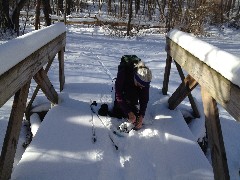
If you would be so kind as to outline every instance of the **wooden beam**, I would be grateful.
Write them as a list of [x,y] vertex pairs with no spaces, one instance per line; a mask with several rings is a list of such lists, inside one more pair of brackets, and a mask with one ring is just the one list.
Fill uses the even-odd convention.
[[[198,110],[197,106],[191,93],[191,91],[188,95],[188,98],[192,108],[193,109],[194,117],[199,118],[200,116],[200,114]],[[175,61],[176,66],[179,73],[180,77],[182,81],[183,83],[185,78],[185,77],[182,69],[180,65]]]
[[17,146],[23,118],[27,100],[29,88],[30,86],[30,81],[25,85],[15,94],[12,109],[10,116],[8,125],[1,153],[0,164],[0,179],[2,180],[6,180],[10,179],[12,171],[14,160],[15,155]]
[[164,74],[164,78],[162,91],[163,95],[167,95],[168,87],[170,72],[171,68],[172,58],[168,53],[167,55],[166,64]]
[[60,51],[61,51],[64,46],[65,48],[66,40],[66,33],[64,33],[59,36],[38,50],[9,70],[0,76],[0,107],[11,97],[25,84],[29,81],[30,81],[33,76],[51,59]]
[[59,76],[60,86],[60,90],[61,92],[64,88],[65,81],[64,66],[64,48],[62,48],[62,50],[58,52],[59,67]]
[[[36,87],[30,100],[28,103],[25,113],[26,119],[29,120],[30,120],[30,112],[32,105],[33,102],[36,97],[39,90],[40,90],[40,86],[38,84],[37,87]],[[49,70],[51,66],[54,59],[53,57],[48,63],[45,69],[46,74]]]
[[38,73],[34,76],[34,79],[40,87],[48,99],[54,104],[58,104],[58,95],[50,81],[48,77],[46,72],[45,72],[43,68],[41,68]]
[[225,78],[219,73],[211,68],[203,62],[184,49],[174,42],[171,39],[167,38],[167,49],[166,47],[167,52],[186,72],[190,75],[203,87],[209,92],[211,96],[231,114],[236,120],[240,121],[240,88],[236,85],[235,85],[230,81]]
[[169,105],[169,109],[173,110],[174,109],[186,98],[189,94],[198,84],[198,82],[189,75],[188,75],[180,85],[177,89],[172,95],[169,99],[168,101]]
[[201,90],[204,109],[204,112],[206,120],[206,125],[208,136],[208,140],[210,147],[211,151],[212,165],[213,163],[214,179],[217,180],[230,180],[228,167],[227,163],[227,159],[224,144],[219,115],[216,101],[215,101],[204,87],[202,87]]

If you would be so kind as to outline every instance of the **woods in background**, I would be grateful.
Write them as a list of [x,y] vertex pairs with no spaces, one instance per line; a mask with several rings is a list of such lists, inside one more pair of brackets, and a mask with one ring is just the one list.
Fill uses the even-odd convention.
[[2,32],[8,29],[12,29],[17,33],[19,33],[19,21],[20,11],[24,10],[28,12],[34,12],[35,22],[35,29],[39,29],[40,21],[40,13],[44,14],[45,24],[47,26],[51,24],[50,14],[61,16],[64,15],[62,14],[80,16],[80,14],[88,14],[89,16],[98,14],[98,16],[105,15],[112,17],[118,20],[126,20],[128,25],[128,33],[131,29],[131,21],[146,22],[157,22],[161,27],[165,26],[165,28],[170,29],[174,27],[178,28],[186,32],[189,32],[197,34],[202,33],[204,25],[221,25],[226,22],[230,27],[240,28],[240,0],[88,0],[14,0],[0,0],[0,28]]

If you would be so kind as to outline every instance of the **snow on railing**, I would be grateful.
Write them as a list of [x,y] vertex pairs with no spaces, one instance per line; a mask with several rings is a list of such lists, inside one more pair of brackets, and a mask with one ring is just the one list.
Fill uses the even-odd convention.
[[1,45],[0,48],[0,75],[1,75],[27,57],[44,45],[66,31],[66,27],[65,27],[64,23],[57,23],[55,24],[47,27],[40,30],[37,30],[19,37]]
[[183,48],[199,59],[218,72],[227,79],[229,80],[240,87],[240,57],[237,57],[225,51],[218,48],[199,39],[195,37],[190,34],[180,31],[176,29],[172,29],[167,35],[172,41],[176,43]]

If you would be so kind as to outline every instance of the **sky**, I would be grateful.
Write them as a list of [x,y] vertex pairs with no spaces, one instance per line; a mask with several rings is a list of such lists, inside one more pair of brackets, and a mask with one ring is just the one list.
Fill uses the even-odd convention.
[[[109,30],[99,27],[85,27],[79,26],[67,26],[67,42],[65,54],[65,70],[66,82],[64,90],[60,93],[58,79],[58,62],[55,60],[48,74],[54,86],[59,93],[60,102],[52,108],[41,124],[37,114],[33,114],[31,119],[34,137],[32,142],[20,159],[23,152],[21,145],[24,140],[24,125],[20,137],[19,146],[15,161],[12,179],[70,179],[101,179],[213,179],[213,175],[209,153],[206,157],[198,145],[196,141],[204,136],[204,118],[200,90],[198,86],[193,92],[201,117],[193,120],[190,124],[186,123],[183,116],[190,116],[192,112],[188,99],[184,100],[176,110],[168,110],[167,100],[179,85],[181,80],[174,64],[172,65],[168,95],[164,96],[161,92],[163,80],[166,56],[165,47],[165,34],[158,34],[153,29],[147,32],[142,32],[138,37],[128,38],[120,38],[107,35]],[[102,117],[103,124],[96,116],[91,114],[90,105],[92,101],[97,101],[98,105],[95,109],[97,111],[101,104],[106,103],[111,107],[114,93],[110,91],[113,86],[112,78],[116,77],[117,69],[121,56],[127,54],[134,54],[141,58],[152,71],[153,75],[150,91],[150,99],[144,120],[145,126],[139,131],[132,131],[125,137],[114,136],[109,129],[116,127],[125,120],[106,117]],[[240,126],[229,114],[220,107],[220,115],[231,179],[239,180],[239,167],[240,147],[239,136]],[[225,28],[220,30],[213,28],[208,29],[211,37],[201,37],[200,39],[234,55],[240,58],[239,46],[240,32]],[[39,111],[50,108],[50,104],[40,91],[34,105],[34,111]],[[7,123],[7,118],[11,101],[8,101],[0,110],[1,117],[0,121],[2,132]],[[92,143],[93,129],[95,130],[97,141]],[[120,149],[116,151],[109,136],[110,136]],[[31,95],[36,85],[33,80],[30,90]]]

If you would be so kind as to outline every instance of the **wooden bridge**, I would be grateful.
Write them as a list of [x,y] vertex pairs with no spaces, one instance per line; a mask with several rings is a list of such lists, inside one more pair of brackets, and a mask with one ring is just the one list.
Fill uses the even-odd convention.
[[[168,54],[166,61],[166,65],[162,92],[166,95],[168,90],[169,76],[171,68],[171,61],[175,61],[183,82],[172,96],[168,99],[169,109],[175,109],[181,102],[184,98],[189,97],[195,116],[199,117],[200,115],[191,95],[191,91],[199,84],[201,86],[202,92],[207,131],[210,144],[214,174],[214,179],[230,179],[225,151],[217,107],[217,102],[223,106],[236,120],[240,121],[240,94],[239,87],[227,79],[186,50],[181,47],[178,43],[171,39],[171,31],[166,42],[166,50]],[[21,124],[23,117],[25,111],[29,109],[36,93],[34,95],[28,106],[26,106],[27,97],[31,79],[34,78],[38,85],[37,92],[40,87],[49,100],[54,104],[58,104],[58,94],[54,89],[47,75],[47,72],[56,54],[58,54],[59,64],[60,90],[64,90],[64,49],[66,42],[66,34],[64,28],[60,24],[49,27],[49,32],[60,29],[50,40],[26,57],[8,69],[0,75],[0,106],[2,106],[11,96],[15,94],[11,113],[2,150],[0,162],[0,179],[10,179],[12,172],[13,162],[16,150]],[[65,140],[67,144],[72,141],[84,141],[84,132],[74,131],[72,126],[66,120],[68,117],[63,113],[68,107],[67,101],[63,101],[62,105],[49,112],[49,116],[44,120],[45,124],[37,134],[38,138],[27,149],[24,156],[14,172],[13,178],[20,179],[30,178],[28,172],[35,172],[42,178],[50,179],[53,177],[60,179],[64,177],[61,173],[65,173],[61,167],[61,163],[66,163],[66,157],[62,156],[58,153],[51,153],[51,149],[55,149],[61,145],[61,138],[64,131],[60,132],[54,129],[54,123],[61,123],[68,131],[70,139]],[[186,123],[180,114],[176,112],[175,116],[180,118],[177,122],[174,118],[164,122],[156,121],[155,125],[162,134],[159,141],[159,136],[155,139],[157,143],[154,147],[155,150],[161,152],[158,157],[152,158],[157,161],[155,165],[157,177],[168,177],[167,175],[171,172],[173,177],[180,179],[192,178],[199,179],[212,179],[211,169],[208,164],[207,159],[203,161],[196,161],[196,156],[204,156],[196,142],[189,138],[191,133],[187,126],[180,128],[176,136],[182,138],[179,145],[179,149],[171,149],[173,143],[176,143],[174,138],[170,138],[169,131],[173,128],[178,129],[180,124]],[[75,164],[69,164],[69,169],[65,169],[69,175],[78,175],[77,179],[81,178],[81,173],[85,173],[90,162],[85,162],[81,159],[77,159]],[[181,161],[192,165],[192,170],[186,169],[181,173],[174,165],[174,161]],[[45,157],[59,160],[51,170],[42,164]],[[46,137],[53,137],[54,140],[51,145],[44,144],[44,139],[39,139],[43,135]],[[170,153],[180,155],[174,156],[167,162],[162,163],[163,157],[161,157]],[[82,118],[87,115],[80,112],[87,110],[72,109],[72,114],[79,114]],[[93,148],[90,144],[88,147],[79,147],[78,151],[87,151],[92,152]],[[158,112],[167,116],[168,110],[163,107]],[[105,142],[99,147],[103,151],[109,149]],[[189,153],[189,159],[181,159],[181,154]],[[59,119],[48,119],[54,113]],[[112,178],[115,165],[107,178]],[[183,76],[182,67],[188,74],[186,78]],[[90,127],[86,126],[86,120],[79,123],[89,129]],[[73,151],[70,146],[66,146],[65,151]],[[130,145],[128,153],[133,153],[131,147]],[[102,163],[110,163],[105,158]],[[29,168],[27,172],[20,173],[27,168]],[[76,140],[72,135],[77,133]],[[48,63],[44,71],[43,66]],[[21,176],[16,176],[19,171]],[[135,165],[139,165],[140,159]],[[99,166],[98,162],[93,166]],[[104,130],[103,135],[108,133]],[[27,155],[31,156],[30,161]],[[71,154],[68,158],[73,158]],[[48,176],[44,177],[45,172]],[[105,174],[99,177],[105,177]],[[88,176],[91,177],[90,171]]]
[[[8,49],[13,47],[16,45],[21,46],[25,44],[29,44],[28,50],[36,46],[34,52],[29,51],[29,55],[20,60],[16,57],[16,59],[12,59],[12,62],[7,69],[1,69],[0,82],[0,108],[14,95],[14,99],[12,108],[1,154],[0,165],[0,179],[7,179],[11,176],[15,154],[16,150],[23,118],[26,109],[26,105],[31,79],[34,78],[38,85],[46,95],[49,100],[54,104],[58,104],[58,94],[53,87],[47,75],[47,72],[56,54],[58,54],[59,60],[59,69],[60,89],[63,89],[65,80],[64,73],[64,50],[66,42],[66,37],[65,26],[62,22],[46,29],[28,35],[24,38],[22,37],[9,42],[9,44],[2,45],[1,48],[6,45]],[[42,40],[36,44],[31,44],[33,39],[37,36],[40,36]],[[2,58],[4,53],[1,53],[1,61],[6,61],[5,64],[9,64],[9,59]],[[17,54],[19,55],[24,54],[19,47],[18,46],[16,51],[20,49],[19,52],[13,52],[13,54]],[[44,71],[43,66],[48,63],[47,67]],[[50,33],[47,35],[44,33]],[[43,41],[47,38],[47,41]],[[15,50],[11,49],[9,50],[13,51]]]

